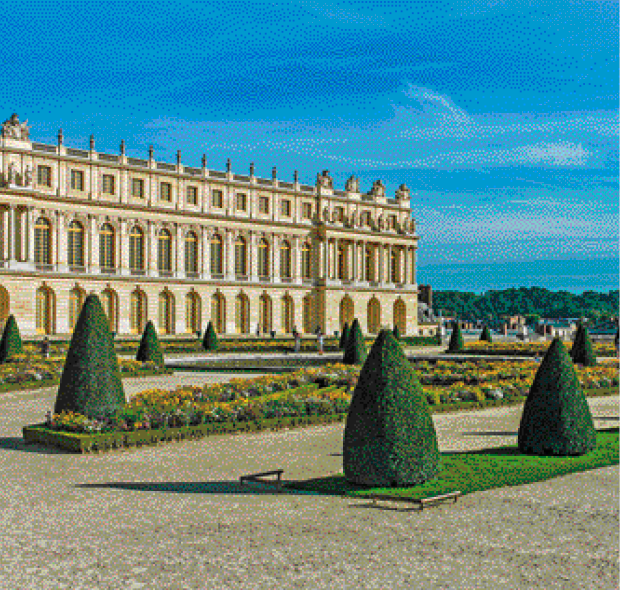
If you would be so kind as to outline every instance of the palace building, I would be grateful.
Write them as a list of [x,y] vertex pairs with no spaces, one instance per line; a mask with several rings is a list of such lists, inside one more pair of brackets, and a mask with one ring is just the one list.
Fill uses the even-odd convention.
[[219,334],[255,334],[258,326],[261,332],[289,333],[294,329],[310,334],[318,328],[330,335],[357,316],[365,333],[377,333],[381,327],[399,326],[400,334],[419,334],[416,271],[417,234],[411,214],[409,190],[403,184],[391,199],[380,180],[366,193],[360,192],[358,179],[350,177],[344,190],[335,190],[328,170],[318,175],[315,186],[300,184],[296,172],[292,183],[278,179],[275,167],[271,179],[256,178],[252,164],[248,175],[233,174],[229,160],[225,173],[208,169],[204,156],[200,167],[185,166],[178,151],[176,163],[156,162],[152,147],[146,159],[127,157],[123,141],[118,154],[97,153],[92,135],[89,150],[66,147],[60,130],[57,145],[31,142],[29,126],[14,115],[3,123],[0,144],[0,327],[10,313],[14,314],[23,335],[70,335],[86,294],[97,292],[109,318],[111,329],[120,335],[140,334],[148,318],[153,320],[160,334],[189,334],[205,328],[210,318]]

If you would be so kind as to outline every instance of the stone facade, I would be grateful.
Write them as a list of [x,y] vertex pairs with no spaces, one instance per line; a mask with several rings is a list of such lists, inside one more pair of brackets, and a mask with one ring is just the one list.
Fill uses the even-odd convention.
[[225,173],[207,169],[205,157],[200,167],[184,166],[179,152],[175,164],[155,161],[152,148],[147,159],[126,157],[124,141],[116,155],[96,152],[93,137],[87,150],[66,147],[60,131],[57,146],[31,142],[28,127],[14,115],[3,124],[0,146],[0,324],[13,312],[24,335],[69,335],[84,297],[90,291],[100,294],[114,331],[123,334],[139,333],[146,319],[153,319],[161,334],[184,334],[203,329],[211,318],[220,333],[233,334],[264,332],[289,333],[294,327],[307,334],[320,327],[325,334],[340,330],[342,323],[358,317],[365,332],[375,333],[382,327],[398,324],[402,334],[418,334],[418,316],[416,272],[417,236],[411,215],[409,190],[402,184],[394,198],[387,198],[383,184],[377,180],[368,194],[359,193],[359,180],[350,178],[344,190],[335,190],[328,170],[318,175],[315,186],[301,185],[296,172],[293,183],[278,179],[275,168],[271,179],[256,178],[253,165],[248,175],[234,174],[229,161]]

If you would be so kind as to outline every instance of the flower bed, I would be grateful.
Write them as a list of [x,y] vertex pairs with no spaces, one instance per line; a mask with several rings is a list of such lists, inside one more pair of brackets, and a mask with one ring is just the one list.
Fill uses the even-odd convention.
[[[503,356],[543,356],[550,344],[550,341],[534,342],[500,342],[496,343],[480,342],[478,341],[466,343],[463,350],[459,351],[459,354],[479,354]],[[593,347],[594,351],[597,356],[606,357],[617,357],[613,344],[609,342],[601,342],[593,341]],[[569,352],[572,347],[572,341],[565,341],[563,344]]]

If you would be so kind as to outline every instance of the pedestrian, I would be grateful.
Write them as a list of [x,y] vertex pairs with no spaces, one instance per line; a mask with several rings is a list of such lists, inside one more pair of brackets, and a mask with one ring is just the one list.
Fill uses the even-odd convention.
[[49,358],[50,347],[50,343],[46,335],[41,343],[41,353],[44,358]]
[[324,339],[323,334],[320,328],[319,327],[317,334],[317,341],[318,353],[319,355],[323,355],[324,349]]
[[257,324],[256,331],[256,337],[259,338],[260,336],[260,324]]
[[294,352],[299,354],[300,350],[300,335],[296,328],[297,327],[293,327],[293,332],[292,332],[294,339]]

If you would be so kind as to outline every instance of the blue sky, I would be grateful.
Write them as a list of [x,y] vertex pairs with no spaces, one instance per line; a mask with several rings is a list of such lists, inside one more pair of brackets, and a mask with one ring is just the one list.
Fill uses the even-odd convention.
[[[32,122],[34,139],[53,142],[61,125],[68,145],[85,146],[92,132],[101,151],[116,151],[124,138],[130,155],[143,156],[152,142],[158,159],[173,161],[178,148],[186,165],[197,165],[204,152],[213,169],[222,169],[229,156],[235,171],[243,174],[254,161],[258,174],[267,176],[276,164],[280,178],[289,179],[297,168],[303,182],[313,183],[317,171],[328,168],[340,186],[351,173],[359,176],[366,190],[377,177],[384,180],[391,194],[402,181],[412,189],[412,204],[420,235],[420,281],[430,280],[436,289],[465,288],[478,291],[510,284],[543,284],[553,274],[556,287],[579,292],[591,284],[601,289],[618,288],[618,3],[590,0],[522,1],[345,1],[115,2],[2,2],[5,23],[0,51],[0,79],[6,118],[14,111]],[[517,264],[543,260],[540,269]]]

